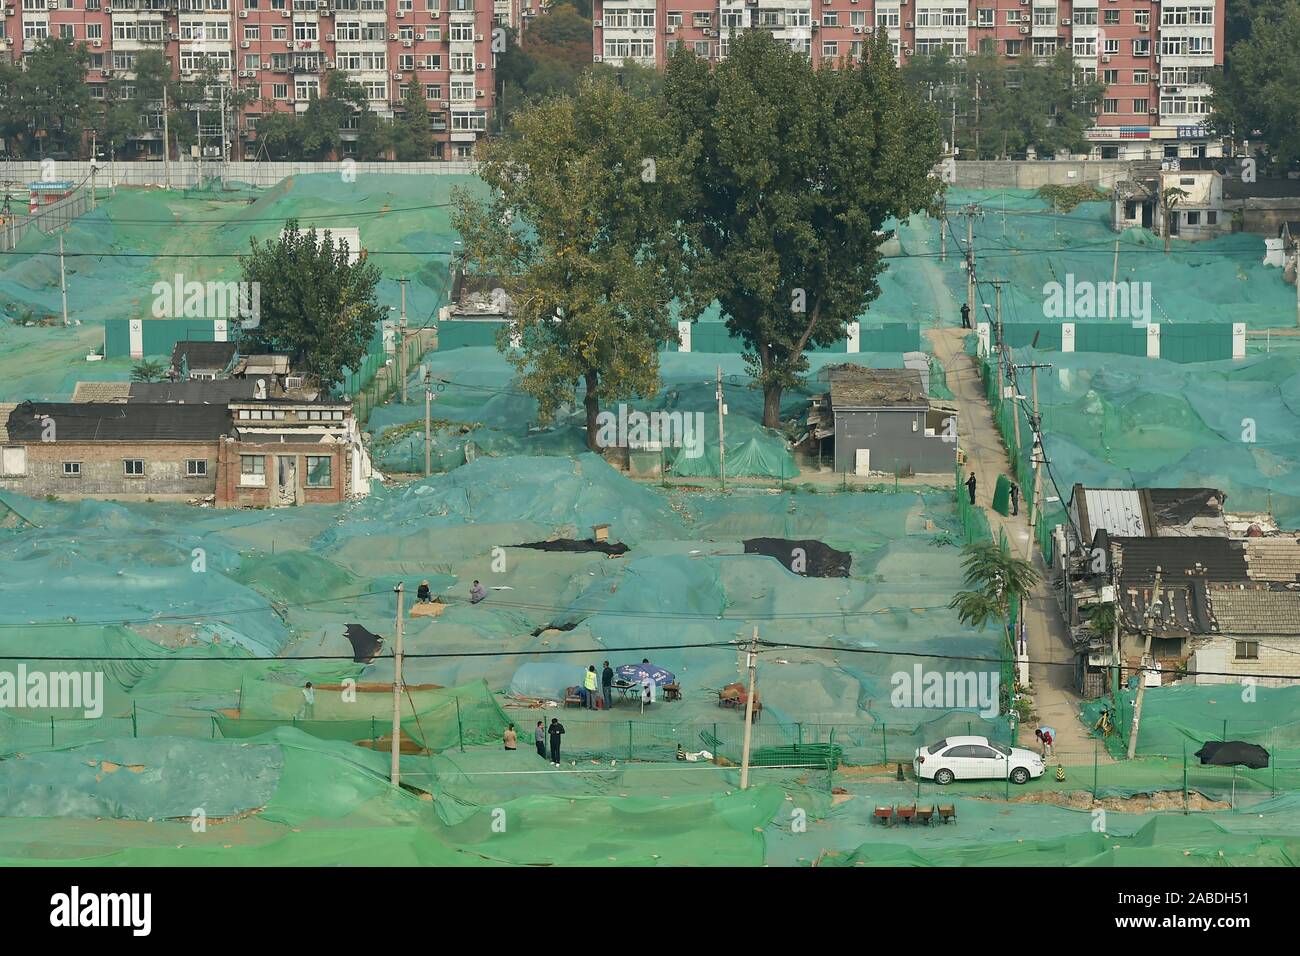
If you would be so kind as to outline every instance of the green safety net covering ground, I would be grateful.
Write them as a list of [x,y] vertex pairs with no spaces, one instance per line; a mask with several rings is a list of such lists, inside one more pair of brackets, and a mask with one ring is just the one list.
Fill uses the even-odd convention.
[[[435,424],[431,466],[439,472],[456,467],[477,455],[576,455],[586,448],[582,413],[572,410],[547,429],[537,427],[537,403],[515,385],[515,368],[494,347],[480,346],[430,352],[422,360],[435,382],[430,416]],[[791,478],[797,473],[785,436],[761,426],[763,395],[753,387],[742,356],[667,352],[659,355],[661,388],[652,399],[627,401],[628,410],[690,413],[692,425],[701,440],[701,453],[693,458],[668,448],[662,458],[672,474],[682,477],[712,477],[718,475],[717,368],[722,368],[727,409],[725,428],[727,472],[730,477]],[[413,368],[408,385],[408,402],[402,405],[399,394],[373,411],[369,419],[380,469],[421,473],[424,465],[424,393],[421,368]],[[803,417],[810,395],[826,390],[818,375],[825,366],[847,362],[874,368],[896,368],[904,366],[904,354],[869,353],[843,354],[811,354],[807,386],[783,392],[782,421]],[[913,361],[926,359],[914,352]]]
[[[1280,269],[1263,266],[1265,236],[1239,233],[1197,243],[1172,238],[1170,255],[1164,254],[1164,240],[1145,228],[1129,229],[1121,235],[1111,231],[1111,202],[1084,202],[1067,213],[1057,212],[1033,190],[949,190],[945,201],[958,245],[950,232],[948,265],[943,270],[952,295],[964,301],[966,280],[960,264],[966,241],[966,219],[959,208],[974,203],[982,214],[974,216],[974,240],[981,278],[1010,280],[1003,290],[1003,317],[1010,322],[1046,320],[1044,285],[1073,276],[1075,282],[1135,281],[1151,283],[1152,302],[1150,321],[1159,323],[1244,322],[1250,328],[1289,327],[1295,324],[1295,288],[1283,282]],[[902,231],[908,252],[938,251],[938,223],[914,218]],[[1057,319],[1061,321],[1107,321],[1106,316]],[[994,303],[991,288],[981,292],[983,302]],[[1116,240],[1119,244],[1119,266],[1114,274]],[[947,321],[955,325],[960,317],[953,315]]]
[[[1092,356],[1013,349],[1013,362],[1050,362],[1038,375],[1039,402],[1053,471],[1067,499],[1072,484],[1107,487],[1212,487],[1224,490],[1229,510],[1271,510],[1283,528],[1300,526],[1300,489],[1293,477],[1300,466],[1300,370],[1291,351],[1249,355],[1243,360],[1184,365],[1168,361],[1117,355]],[[1022,415],[1022,489],[1030,487],[1028,426]]]

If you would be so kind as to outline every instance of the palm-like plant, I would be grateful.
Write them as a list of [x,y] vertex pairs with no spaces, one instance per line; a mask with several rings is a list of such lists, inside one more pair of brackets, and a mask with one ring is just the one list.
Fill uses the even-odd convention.
[[1009,638],[1011,601],[1014,596],[1024,594],[1038,582],[1039,576],[1031,562],[1013,555],[1005,536],[996,543],[968,544],[964,549],[963,571],[967,589],[957,592],[948,606],[958,611],[959,618],[963,623],[978,628],[995,618],[1002,621],[1005,635]]

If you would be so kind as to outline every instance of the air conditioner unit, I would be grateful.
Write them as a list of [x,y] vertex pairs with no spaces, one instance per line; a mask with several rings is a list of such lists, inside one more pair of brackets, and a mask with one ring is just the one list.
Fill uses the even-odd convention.
[[677,31],[677,27],[674,25],[667,25],[665,28],[665,33],[671,35],[675,34]]
[[404,48],[413,48],[413,40],[407,40],[402,41]]
[[602,62],[603,58],[601,54],[593,54],[593,62]]
[[248,10],[244,9],[239,11],[239,18],[248,18]]
[[92,41],[92,46],[99,49],[102,45],[102,39],[97,38]]
[[403,79],[403,74],[399,72],[394,72],[391,79],[399,81]]
[[114,71],[111,69],[104,69],[100,71],[102,77],[112,77]]
[[1068,17],[1061,19],[1061,24],[1064,26],[1072,26],[1072,19]]
[[603,28],[603,19],[597,19],[592,21],[593,28]]
[[476,64],[477,69],[481,71],[486,69],[486,63],[480,62]]
[[331,43],[335,42],[335,34],[328,34],[326,37],[326,41]]
[[291,16],[291,11],[286,9],[281,11],[282,17],[287,18]]
[[242,49],[250,49],[250,41],[246,40],[242,40],[240,45]]
[[173,32],[168,34],[168,39],[171,41],[175,41],[179,39],[179,34]]
[[1102,55],[1101,59],[1102,63],[1107,63],[1111,62],[1111,55]]
[[57,10],[59,6],[58,0],[47,0],[46,5],[47,10]]
[[1161,58],[1160,54],[1156,54],[1154,57],[1154,61],[1157,63],[1161,62]]
[[1150,24],[1139,24],[1139,32],[1149,32],[1150,28]]
[[396,13],[396,18],[405,18],[406,12],[402,10],[398,10]]
[[440,107],[445,109],[450,107],[450,101],[440,101]]
[[711,37],[715,35],[715,31],[711,29],[702,29],[702,34],[705,36]]
[[295,46],[294,41],[286,41],[285,45],[287,49],[293,50]]
[[1152,108],[1148,111],[1150,115],[1158,115],[1159,111],[1158,112],[1158,108]]
[[913,55],[913,48],[909,47],[906,47],[903,52],[909,56]]
[[863,34],[863,26],[854,26],[853,29],[854,34]]
[[1019,29],[1020,34],[1025,35],[1030,34],[1030,28],[1027,26],[1021,26]]
[[323,17],[328,17],[332,16],[334,11],[327,9],[321,9],[318,14]]
[[819,20],[814,20],[810,22],[813,29],[819,29],[821,24]]
[[481,98],[487,96],[484,90],[478,89],[480,90],[476,90],[476,97]]
[[325,60],[324,65],[326,69],[333,69],[335,65],[335,60]]
[[392,33],[388,36],[390,41],[395,41],[399,39],[399,35],[396,33]]
[[914,29],[914,22],[909,20],[905,22],[905,27],[908,29]]
[[482,42],[484,39],[484,34],[475,34],[475,42]]

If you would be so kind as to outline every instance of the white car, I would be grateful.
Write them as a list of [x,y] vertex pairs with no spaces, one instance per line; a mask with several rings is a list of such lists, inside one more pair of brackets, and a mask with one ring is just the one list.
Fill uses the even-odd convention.
[[981,779],[1010,779],[1014,784],[1021,785],[1044,774],[1045,768],[1042,758],[1037,754],[1022,748],[1013,748],[990,741],[985,736],[952,736],[915,751],[913,770],[919,778],[932,779],[937,785],[947,785],[956,780]]

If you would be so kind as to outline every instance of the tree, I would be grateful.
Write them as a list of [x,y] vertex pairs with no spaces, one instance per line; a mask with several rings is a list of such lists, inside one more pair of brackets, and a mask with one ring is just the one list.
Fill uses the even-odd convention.
[[428,160],[433,152],[427,101],[421,83],[413,82],[408,86],[401,113],[394,119],[392,142],[395,159],[402,162]]
[[[542,421],[552,421],[563,403],[577,404],[581,385],[589,448],[596,449],[600,403],[654,393],[658,386],[658,349],[674,333],[668,305],[679,292],[683,250],[674,229],[693,170],[692,142],[678,142],[659,105],[650,100],[633,97],[608,80],[588,79],[577,97],[562,96],[520,111],[508,136],[481,147],[479,175],[492,190],[482,201],[458,189],[453,221],[464,242],[464,263],[472,272],[508,277],[515,303],[514,325],[523,347],[507,356],[520,372],[519,386],[537,400]],[[503,331],[498,341],[504,350],[510,333]]]
[[880,293],[877,279],[886,267],[880,248],[890,237],[881,229],[888,218],[904,219],[937,203],[943,185],[930,173],[940,159],[941,137],[935,112],[903,88],[884,30],[869,48],[865,64],[813,69],[806,56],[773,39],[766,31],[752,30],[732,39],[728,58],[713,69],[682,48],[668,64],[664,87],[669,112],[682,137],[697,136],[702,143],[692,178],[701,185],[681,217],[681,242],[692,254],[687,312],[696,316],[714,300],[719,302],[729,330],[745,342],[747,362],[764,397],[764,426],[778,427],[782,390],[799,383],[807,365],[806,350],[834,342]]
[[965,589],[956,593],[948,606],[957,610],[959,619],[970,627],[982,628],[992,619],[999,619],[1003,625],[1003,633],[1008,642],[1014,643],[1010,630],[1011,601],[1029,592],[1039,580],[1039,575],[1031,563],[1014,555],[1004,535],[996,544],[990,542],[971,544],[964,548],[963,566]]
[[381,276],[378,268],[361,257],[350,264],[348,248],[334,241],[329,231],[319,237],[314,229],[301,233],[296,220],[289,220],[280,238],[260,244],[256,238],[250,239],[251,255],[240,258],[243,282],[257,283],[260,311],[258,327],[244,331],[240,349],[289,352],[294,366],[318,377],[325,390],[341,379],[343,366],[357,370],[384,312],[376,300],[376,287]]
[[1171,228],[1176,208],[1180,201],[1190,195],[1188,191],[1176,186],[1169,186],[1162,190],[1159,197],[1163,212],[1163,224],[1164,250],[1167,255],[1170,251],[1171,243]]
[[303,156],[303,128],[297,114],[274,111],[269,105],[266,111],[259,120],[257,126],[258,143],[265,149],[268,158],[272,160],[290,160]]
[[132,367],[131,380],[135,382],[154,382],[162,380],[167,375],[167,367],[157,360],[143,360]]
[[43,155],[53,152],[67,152],[79,156],[84,125],[91,115],[89,90],[85,81],[89,57],[84,44],[74,46],[72,42],[61,38],[48,37],[40,39],[32,52],[24,54],[21,68],[7,64],[0,65],[0,136],[14,140],[18,148],[12,151],[19,155]]
[[1271,159],[1285,167],[1300,162],[1300,62],[1295,53],[1300,49],[1300,0],[1279,0],[1279,2],[1258,4],[1248,36],[1229,48],[1224,71],[1212,78],[1213,87],[1211,124],[1218,130],[1244,140],[1262,140],[1268,149]]

